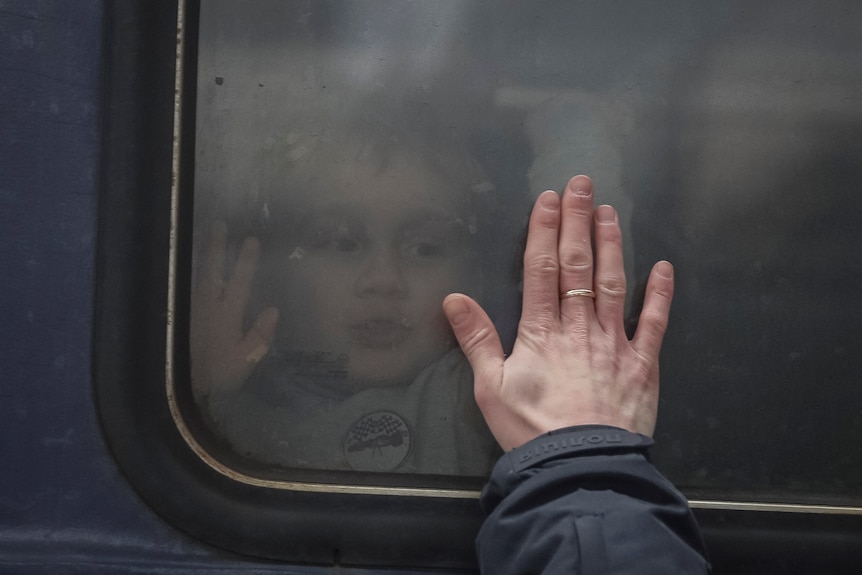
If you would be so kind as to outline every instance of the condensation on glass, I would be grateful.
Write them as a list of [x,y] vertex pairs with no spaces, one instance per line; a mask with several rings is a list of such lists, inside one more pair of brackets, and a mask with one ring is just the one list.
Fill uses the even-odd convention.
[[625,236],[632,322],[636,320],[638,289],[654,260],[667,257],[677,269],[677,295],[662,359],[662,401],[653,459],[686,493],[755,501],[862,503],[862,430],[860,252],[862,125],[862,6],[845,2],[598,3],[594,2],[409,2],[223,1],[201,2],[196,95],[194,252],[191,336],[192,389],[201,419],[235,462],[289,478],[301,470],[349,470],[445,476],[486,476],[498,453],[472,400],[472,375],[442,317],[441,300],[455,290],[481,301],[510,347],[516,330],[524,220],[533,199],[544,189],[561,190],[569,176],[586,172],[596,181],[597,201],[617,207]]

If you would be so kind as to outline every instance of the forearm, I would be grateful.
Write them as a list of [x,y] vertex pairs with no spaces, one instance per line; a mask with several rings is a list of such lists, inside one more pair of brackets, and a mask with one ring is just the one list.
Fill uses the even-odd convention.
[[539,573],[708,573],[709,567],[697,525],[685,499],[646,459],[644,451],[651,442],[649,438],[612,427],[600,426],[579,426],[544,435],[504,455],[495,467],[491,480],[482,497],[482,504],[489,516],[476,540],[481,572],[494,574]]

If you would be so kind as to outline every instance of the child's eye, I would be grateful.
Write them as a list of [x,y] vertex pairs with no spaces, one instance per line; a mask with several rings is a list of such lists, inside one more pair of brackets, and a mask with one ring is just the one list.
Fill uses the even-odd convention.
[[340,237],[332,239],[329,243],[329,247],[335,251],[342,252],[354,252],[359,250],[359,243],[351,238]]
[[327,233],[317,235],[311,246],[314,250],[324,252],[344,253],[348,254],[358,252],[361,248],[360,240],[349,235],[344,235],[336,233]]
[[406,244],[403,248],[407,255],[417,258],[435,258],[445,255],[445,248],[443,244],[439,242],[417,241]]

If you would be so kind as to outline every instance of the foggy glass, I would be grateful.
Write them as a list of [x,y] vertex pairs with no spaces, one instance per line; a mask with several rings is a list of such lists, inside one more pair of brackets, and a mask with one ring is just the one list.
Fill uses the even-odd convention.
[[[855,2],[766,2],[439,2],[202,1],[199,30],[194,174],[195,291],[192,297],[192,384],[202,417],[228,450],[246,461],[285,469],[385,471],[483,477],[498,454],[473,403],[470,371],[444,324],[439,303],[451,290],[469,293],[487,308],[509,347],[517,326],[520,256],[529,204],[544,189],[561,190],[569,176],[583,172],[594,178],[597,202],[616,206],[624,232],[632,326],[636,320],[639,291],[653,262],[664,257],[676,266],[676,297],[662,357],[662,391],[653,460],[687,495],[782,501],[856,503],[862,498],[862,390],[860,374],[860,196],[856,190],[862,155],[861,7]],[[241,337],[275,323],[272,345]]]

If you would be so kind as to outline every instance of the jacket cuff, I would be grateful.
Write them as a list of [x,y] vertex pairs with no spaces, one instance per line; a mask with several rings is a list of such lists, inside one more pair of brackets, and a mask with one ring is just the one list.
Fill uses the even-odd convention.
[[541,471],[542,466],[565,465],[568,460],[597,455],[638,454],[645,456],[646,449],[654,443],[651,438],[619,428],[605,425],[582,425],[559,429],[542,435],[513,450],[506,453],[499,459],[492,472],[489,483],[484,487],[480,499],[481,506],[487,515],[510,493],[520,484]]
[[627,451],[644,451],[654,443],[650,437],[615,427],[602,425],[582,425],[559,429],[542,435],[503,455],[497,466],[504,465],[508,467],[507,471],[517,473],[551,460],[578,455],[585,453]]

